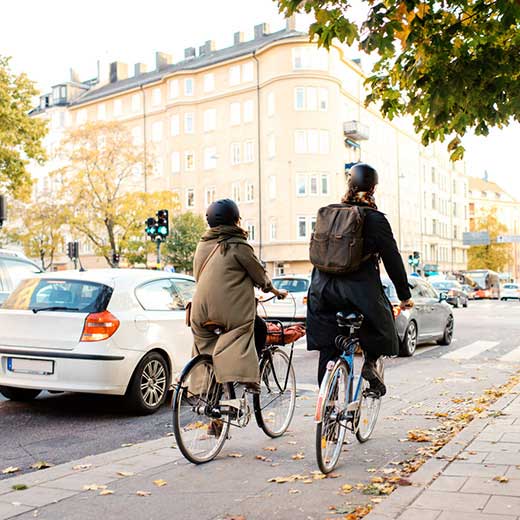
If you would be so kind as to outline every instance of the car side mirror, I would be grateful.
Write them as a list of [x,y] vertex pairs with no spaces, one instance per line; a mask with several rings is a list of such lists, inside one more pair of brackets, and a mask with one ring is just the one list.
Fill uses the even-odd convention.
[[439,298],[439,302],[447,301],[448,298],[446,293],[440,293]]

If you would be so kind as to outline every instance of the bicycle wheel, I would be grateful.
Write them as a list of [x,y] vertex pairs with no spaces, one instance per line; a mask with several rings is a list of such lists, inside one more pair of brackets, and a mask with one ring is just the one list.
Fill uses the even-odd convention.
[[199,355],[191,360],[183,371],[176,389],[173,400],[173,423],[174,433],[179,449],[186,459],[195,464],[205,463],[215,458],[223,447],[228,435],[230,424],[230,415],[220,414],[220,401],[234,399],[234,389],[231,383],[221,384],[216,381],[211,355]]
[[[359,404],[354,422],[355,426],[355,431],[356,437],[360,443],[366,442],[372,434],[376,424],[381,404],[381,397],[377,394],[375,394],[369,390],[369,383],[364,379],[362,379],[359,400]],[[384,377],[384,363],[381,356],[377,362],[377,369],[381,376]]]
[[253,400],[255,415],[258,426],[270,437],[275,438],[284,434],[292,419],[295,407],[296,393],[296,380],[294,370],[288,354],[277,348],[266,351],[263,355],[260,364],[260,394],[255,394]]
[[316,414],[317,425],[316,434],[316,451],[318,466],[324,474],[330,473],[335,467],[340,457],[346,432],[346,425],[342,420],[345,407],[349,399],[348,380],[348,366],[343,360],[338,360],[332,370],[328,372],[321,384],[317,405]]

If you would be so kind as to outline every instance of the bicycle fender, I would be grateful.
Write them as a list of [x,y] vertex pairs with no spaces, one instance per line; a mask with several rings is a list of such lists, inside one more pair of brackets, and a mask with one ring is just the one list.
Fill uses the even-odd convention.
[[326,372],[321,384],[316,405],[315,413],[315,417],[314,419],[315,423],[321,423],[323,415],[323,404],[327,395],[329,387],[330,379],[330,375],[335,368],[339,360],[335,361],[332,360],[327,363]]

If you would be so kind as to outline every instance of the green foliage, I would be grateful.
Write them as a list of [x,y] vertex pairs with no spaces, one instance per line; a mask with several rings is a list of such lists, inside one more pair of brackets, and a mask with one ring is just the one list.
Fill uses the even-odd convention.
[[170,225],[170,235],[164,246],[164,257],[167,263],[171,264],[175,267],[176,271],[191,273],[193,266],[193,257],[198,243],[206,228],[205,220],[199,215],[194,214],[191,212],[186,212],[173,218]]
[[31,117],[28,114],[32,107],[33,99],[37,92],[33,84],[25,74],[16,75],[9,69],[9,58],[0,56],[0,191],[5,190],[20,198],[28,198],[30,193],[31,179],[26,167],[29,159],[42,163],[46,158],[42,140],[46,133],[46,125],[43,120]]
[[504,127],[513,119],[520,122],[520,3],[516,0],[458,0],[447,2],[432,0],[381,1],[359,0],[355,5],[367,12],[362,22],[356,22],[351,2],[346,0],[277,0],[280,9],[286,16],[303,11],[314,15],[315,21],[310,27],[310,36],[327,48],[336,40],[350,45],[357,41],[361,50],[368,54],[375,53],[378,57],[371,76],[365,81],[370,90],[366,103],[377,103],[383,114],[391,119],[397,116],[412,116],[415,129],[421,136],[423,144],[450,139],[448,147],[452,160],[462,159],[464,151],[460,138],[471,128],[478,135],[487,135],[491,126]]
[[496,211],[494,209],[477,220],[473,231],[488,231],[492,242],[489,246],[474,246],[469,248],[468,253],[468,269],[472,270],[477,269],[490,269],[499,272],[506,270],[512,261],[512,257],[511,244],[498,244],[495,242],[498,235],[507,233],[507,227],[499,222],[496,216]]

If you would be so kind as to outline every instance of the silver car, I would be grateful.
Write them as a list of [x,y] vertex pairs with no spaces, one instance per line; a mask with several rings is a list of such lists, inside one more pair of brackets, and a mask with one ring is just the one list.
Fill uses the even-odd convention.
[[452,341],[454,325],[454,317],[450,306],[445,300],[445,296],[440,296],[428,282],[416,276],[409,276],[408,281],[415,306],[409,310],[400,310],[399,301],[394,285],[389,278],[382,278],[382,282],[385,293],[393,307],[397,330],[400,342],[400,356],[412,356],[420,343],[435,342],[442,345],[449,345]]

